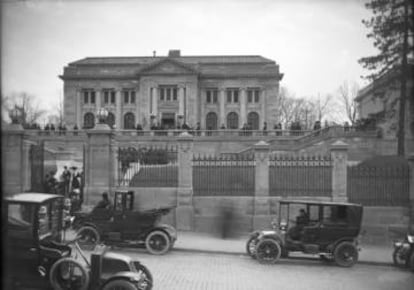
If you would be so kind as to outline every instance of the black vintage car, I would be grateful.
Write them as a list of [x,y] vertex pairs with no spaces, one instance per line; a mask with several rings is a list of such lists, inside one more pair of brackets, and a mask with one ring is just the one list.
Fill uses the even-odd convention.
[[274,263],[281,257],[287,257],[290,252],[300,252],[308,254],[319,255],[322,260],[328,262],[335,262],[338,266],[348,267],[352,266],[358,261],[358,245],[357,238],[360,232],[363,209],[361,205],[357,204],[347,203],[288,200],[279,201],[278,221],[273,221],[272,224],[273,229],[256,231],[251,234],[246,245],[246,250],[249,255],[263,263]]
[[172,248],[177,238],[177,231],[171,226],[160,222],[162,216],[169,213],[173,207],[160,208],[146,211],[134,210],[134,191],[116,191],[114,195],[114,204],[108,208],[96,208],[90,212],[86,213],[79,212],[74,214],[75,218],[73,223],[73,227],[83,245],[94,245],[100,243],[112,246],[139,247],[145,247],[149,253],[159,255],[164,254]]
[[133,261],[129,257],[109,252],[104,246],[92,253],[90,261],[79,247],[77,240],[66,243],[62,241],[63,231],[63,197],[58,195],[39,193],[21,193],[3,199],[3,221],[7,220],[5,243],[5,260],[3,277],[4,281],[3,289],[53,289],[57,290],[70,289],[94,290],[99,289],[105,290],[114,289],[146,290],[151,289],[153,283],[151,274],[147,268],[138,261]]

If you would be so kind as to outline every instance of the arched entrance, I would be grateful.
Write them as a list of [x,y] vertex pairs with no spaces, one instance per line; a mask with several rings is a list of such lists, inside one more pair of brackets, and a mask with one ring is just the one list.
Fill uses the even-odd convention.
[[234,112],[230,112],[227,116],[227,128],[230,129],[239,129],[239,121],[238,114]]
[[129,112],[124,115],[124,129],[134,129],[135,127],[135,117],[133,113]]
[[259,117],[258,113],[254,112],[250,112],[247,118],[249,127],[253,130],[259,130]]
[[217,130],[218,126],[217,121],[217,114],[213,112],[209,112],[206,116],[206,129],[211,130]]
[[93,113],[89,112],[84,115],[84,117],[83,128],[88,129],[90,129],[94,127],[95,123],[95,117]]

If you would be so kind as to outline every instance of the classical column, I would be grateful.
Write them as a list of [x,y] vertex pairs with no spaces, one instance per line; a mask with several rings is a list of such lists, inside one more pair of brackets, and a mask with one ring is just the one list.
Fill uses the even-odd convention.
[[122,122],[122,97],[121,90],[117,90],[116,93],[115,99],[116,103],[116,111],[115,122],[116,130],[120,130],[123,129]]
[[220,122],[218,126],[219,126],[219,129],[223,123],[226,127],[225,109],[225,101],[226,103],[225,94],[225,90],[224,88],[220,88],[219,90],[219,94],[220,112],[220,119],[219,117]]
[[178,114],[184,117],[184,86],[180,86],[179,89],[178,93],[179,103],[179,109]]
[[76,93],[76,120],[75,122],[78,128],[82,128],[82,114],[81,99],[82,97],[81,90],[77,90]]
[[200,98],[198,103],[199,103],[201,113],[200,111],[200,115],[202,115],[199,117],[201,129],[202,128],[206,129],[206,117],[205,113],[206,99],[206,91],[202,89],[201,88],[200,94]]
[[261,118],[259,118],[259,122],[262,124],[259,123],[259,128],[262,128],[263,124],[266,120],[266,91],[264,88],[260,90],[260,100],[259,100],[261,104]]
[[240,91],[240,107],[241,125],[242,125],[246,123],[247,125],[247,120],[246,103],[246,89],[244,88],[242,88],[238,91]]
[[152,90],[152,103],[153,101],[152,110],[152,114],[156,116],[157,119],[158,115],[158,87],[153,87]]
[[95,95],[96,99],[95,102],[96,106],[96,110],[95,115],[96,113],[101,106],[101,91],[102,90],[98,89],[96,91],[96,97]]
[[[140,98],[139,96],[140,92],[137,88],[135,91],[135,115],[136,119],[135,126],[137,123],[141,123],[139,110],[140,106],[139,103],[140,105]],[[141,125],[143,125],[142,123]]]

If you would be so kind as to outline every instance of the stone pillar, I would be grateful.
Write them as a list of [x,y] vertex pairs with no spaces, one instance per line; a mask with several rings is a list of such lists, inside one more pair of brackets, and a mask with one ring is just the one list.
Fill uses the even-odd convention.
[[77,90],[76,95],[76,123],[78,128],[82,128],[82,107],[81,105],[82,103],[81,98],[82,100],[82,95],[80,90]]
[[[199,99],[200,113],[199,119],[200,121],[200,125],[202,129],[207,129],[206,126],[206,114],[205,110],[206,104],[206,91],[202,89],[200,93],[200,101]],[[217,126],[220,127],[220,124]]]
[[114,174],[113,169],[113,159],[111,155],[112,143],[111,145],[112,132],[108,125],[104,124],[96,124],[94,129],[88,131],[87,149],[85,158],[86,163],[85,168],[87,171],[85,172],[86,184],[86,192],[84,196],[84,201],[86,205],[92,205],[97,203],[101,198],[102,192],[110,190]]
[[158,87],[153,87],[152,92],[152,103],[153,101],[152,108],[152,114],[155,115],[157,122],[158,120]]
[[332,166],[332,201],[347,201],[347,172],[348,150],[348,144],[339,140],[332,144],[330,150]]
[[412,154],[408,157],[409,169],[409,204],[410,216],[409,231],[413,236],[414,232],[414,154]]
[[141,121],[141,117],[139,111],[140,105],[140,91],[141,90],[137,89],[135,91],[135,112],[136,120],[135,125],[137,125],[137,123],[141,123],[142,127],[143,125]]
[[[262,128],[264,122],[266,122],[266,90],[263,88],[264,89],[260,90],[260,100],[259,100],[261,104],[261,116],[259,119],[259,128]],[[268,125],[269,127],[269,124]]]
[[219,95],[220,111],[220,115],[218,127],[220,128],[223,123],[226,126],[225,106],[226,100],[225,89],[220,89],[219,91]]
[[264,141],[260,141],[254,145],[255,158],[256,162],[255,171],[255,190],[254,207],[253,228],[257,229],[269,227],[270,220],[269,219],[270,214],[269,191],[269,151],[270,147],[269,144]]
[[241,126],[246,123],[247,125],[247,116],[246,107],[247,103],[246,94],[246,90],[245,88],[241,88],[240,91],[240,114]]
[[185,87],[181,86],[178,88],[178,92],[179,106],[178,115],[179,115],[183,116],[183,120],[184,118],[184,88]]
[[2,160],[2,196],[9,196],[24,191],[23,183],[24,178],[23,169],[23,147],[24,131],[21,125],[17,124],[11,124],[10,127],[3,131],[1,140],[2,144],[1,152]]
[[122,97],[121,90],[117,90],[116,93],[115,97],[116,105],[116,109],[115,122],[116,130],[120,130],[123,129],[122,123],[123,125],[122,110]]
[[187,133],[188,132],[183,132],[177,140],[179,144],[178,160],[179,168],[178,185],[177,198],[176,221],[176,226],[178,230],[191,230],[195,227],[193,225],[194,215],[193,204],[192,200],[193,196],[192,179],[192,166],[193,144],[193,136]]
[[96,113],[99,109],[100,107],[101,109],[101,90],[99,89],[97,90],[96,91],[96,101],[95,99],[96,103],[95,102],[96,106],[96,110],[95,115]]
[[[22,191],[27,191],[31,189],[31,171],[30,154],[30,150],[32,143],[26,140],[23,140],[22,153]],[[42,173],[45,174],[45,172]]]

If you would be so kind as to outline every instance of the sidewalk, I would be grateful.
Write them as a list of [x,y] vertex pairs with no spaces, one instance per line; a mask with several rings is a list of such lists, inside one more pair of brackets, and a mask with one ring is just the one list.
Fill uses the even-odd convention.
[[[178,238],[173,249],[179,251],[186,251],[190,252],[192,251],[208,253],[210,252],[216,253],[242,255],[246,254],[246,243],[248,236],[225,239],[209,234],[201,233],[180,231],[178,234]],[[360,246],[361,250],[359,253],[359,259],[358,263],[372,264],[377,265],[392,265],[392,253],[393,249],[391,245],[387,246],[382,246],[362,244]],[[302,255],[294,253],[294,254],[289,255],[293,257],[300,256]]]

